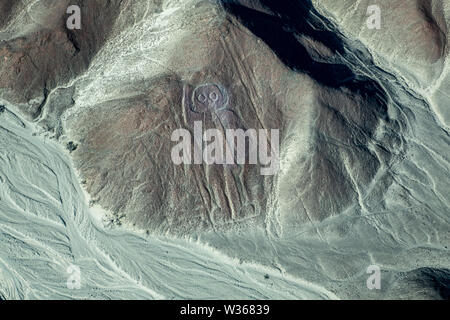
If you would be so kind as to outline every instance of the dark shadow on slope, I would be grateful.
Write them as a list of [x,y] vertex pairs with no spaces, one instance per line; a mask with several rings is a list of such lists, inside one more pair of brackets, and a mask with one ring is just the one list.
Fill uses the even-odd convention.
[[260,0],[259,2],[270,14],[250,7],[237,0],[220,0],[226,11],[238,19],[246,27],[270,47],[285,65],[296,71],[304,72],[321,84],[333,88],[346,87],[355,93],[359,93],[364,97],[371,97],[379,100],[379,105],[384,106],[380,112],[387,112],[386,104],[387,99],[383,89],[374,81],[364,76],[356,74],[346,65],[342,63],[326,63],[317,61],[312,58],[307,50],[298,40],[298,35],[303,35],[320,42],[327,46],[333,52],[345,57],[346,53],[342,36],[338,32],[327,30],[334,25],[315,10],[310,0]]
[[446,269],[423,268],[419,270],[420,272],[418,279],[420,281],[427,284],[432,288],[440,295],[442,299],[446,300],[450,300],[450,270]]
[[450,300],[450,269],[440,268],[422,267],[409,271],[400,273],[397,280],[391,285],[390,290],[394,296],[402,296],[402,299],[435,299]]

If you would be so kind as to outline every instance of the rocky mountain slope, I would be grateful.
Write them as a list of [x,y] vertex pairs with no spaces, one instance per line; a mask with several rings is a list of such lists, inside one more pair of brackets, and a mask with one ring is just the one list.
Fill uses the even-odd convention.
[[[443,286],[428,295],[448,293],[449,194],[450,174],[448,87],[448,27],[450,7],[442,1],[344,1],[242,0],[202,1],[192,0],[82,1],[16,1],[0,2],[0,102],[5,118],[16,114],[37,125],[41,137],[49,137],[66,147],[92,204],[100,205],[114,225],[124,225],[152,234],[189,237],[199,237],[231,255],[274,266],[298,277],[300,273],[342,296],[372,297],[353,287],[362,280],[356,269],[370,260],[383,261],[395,270],[384,293],[387,297],[408,295],[402,291],[417,285],[436,288],[436,278],[443,278]],[[276,150],[279,169],[271,175],[260,174],[267,164],[174,164],[172,133],[182,128],[194,136],[196,123],[224,134],[230,129],[279,130],[279,141],[273,134],[267,136],[268,152]],[[408,260],[396,269],[398,252],[426,246],[444,254],[443,260],[427,263],[435,253],[417,252],[418,265]],[[69,30],[66,25],[68,5],[81,7],[81,29]],[[367,28],[368,7],[376,4],[381,12],[381,29]],[[341,269],[330,267],[350,256],[355,258]],[[259,255],[249,249],[252,243],[268,248]],[[316,252],[305,252],[311,243],[321,249]],[[255,150],[247,150],[244,158],[249,160]],[[226,149],[227,141],[218,143]],[[282,256],[275,252],[291,252]]]

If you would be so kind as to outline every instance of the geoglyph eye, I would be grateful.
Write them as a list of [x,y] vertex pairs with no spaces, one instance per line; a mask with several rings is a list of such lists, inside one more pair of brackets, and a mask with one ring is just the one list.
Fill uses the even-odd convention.
[[214,102],[218,101],[219,97],[217,93],[216,92],[212,92],[209,94],[209,98]]
[[200,102],[204,103],[206,100],[207,99],[205,94],[201,93],[202,94],[199,94],[197,98]]

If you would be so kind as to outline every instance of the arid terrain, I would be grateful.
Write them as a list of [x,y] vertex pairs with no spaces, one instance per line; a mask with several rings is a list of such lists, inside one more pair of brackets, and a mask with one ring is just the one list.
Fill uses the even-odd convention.
[[[221,279],[224,294],[229,294],[238,283],[251,283],[253,278],[230,276],[233,267],[277,278],[270,291],[263,281],[253,293],[241,288],[234,298],[295,298],[449,299],[450,169],[450,82],[448,58],[450,7],[445,1],[287,0],[124,0],[0,1],[0,226],[0,298],[53,298],[72,294],[63,281],[56,286],[51,274],[64,273],[68,264],[80,265],[87,274],[86,287],[75,298],[91,295],[98,298],[217,298],[221,289],[210,290],[214,278]],[[206,133],[196,140],[198,128],[217,135],[239,130],[258,133],[254,150],[248,135],[240,164],[238,152],[225,163],[209,163],[195,156],[197,147],[207,148]],[[171,285],[169,269],[183,277],[182,269],[191,264],[188,252],[196,252],[202,262],[192,268],[192,279],[205,272],[212,275],[196,289],[181,289],[190,283]],[[56,255],[62,257],[43,284],[25,276],[34,266],[25,262],[37,249],[31,239],[42,244],[44,259],[35,274],[46,271],[45,262]],[[174,151],[176,131],[189,134],[188,152],[190,163],[175,163]],[[367,266],[380,266],[384,285],[374,291],[366,286]],[[81,29],[68,28],[68,6],[80,7]],[[218,148],[238,147],[239,142],[214,137],[214,156],[218,159]],[[148,272],[156,260],[167,264],[160,281]],[[112,273],[121,274],[117,284],[125,289],[106,291]],[[94,278],[99,265],[105,265],[105,279]],[[54,287],[55,296],[41,295],[44,286]],[[223,261],[223,267],[210,265],[214,258]],[[31,218],[36,228],[25,223]]]

